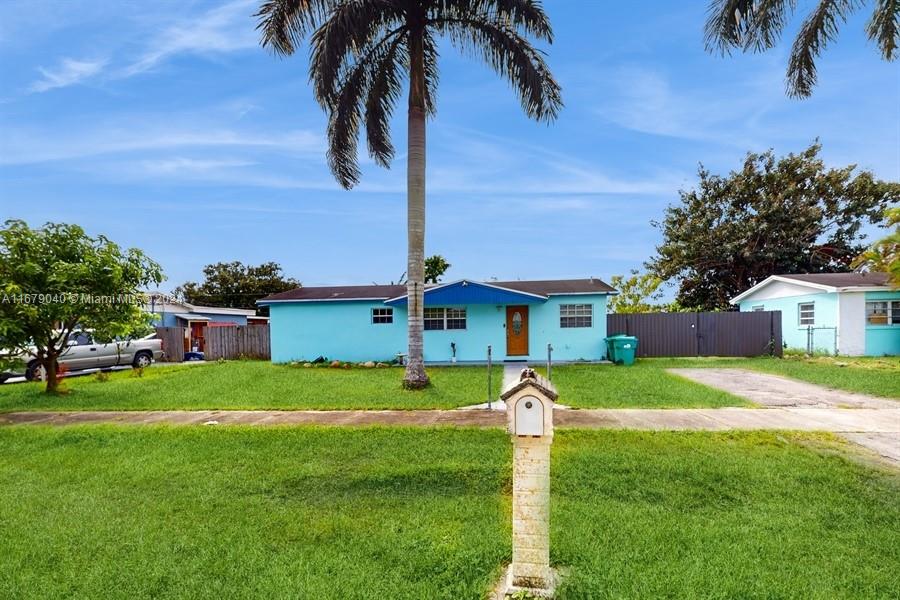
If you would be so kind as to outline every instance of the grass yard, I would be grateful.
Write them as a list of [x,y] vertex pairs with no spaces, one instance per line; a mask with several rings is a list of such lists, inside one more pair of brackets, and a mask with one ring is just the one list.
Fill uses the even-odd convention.
[[[487,372],[485,367],[432,367],[428,369],[433,385],[420,393],[401,389],[403,371],[399,368],[368,369],[364,368],[338,369],[277,365],[262,361],[230,361],[222,363],[171,365],[156,365],[143,371],[143,377],[136,377],[131,370],[110,373],[107,381],[101,381],[93,375],[65,378],[62,384],[70,393],[56,397],[44,395],[41,383],[0,384],[0,411],[23,410],[151,410],[184,409],[425,409],[452,408],[486,401]],[[492,377],[495,398],[499,393],[502,382],[502,367],[495,367]]]
[[779,375],[828,387],[900,400],[900,357],[813,357],[787,356],[782,359],[764,357],[747,359],[712,358],[690,359],[644,359],[640,362],[652,362],[663,367],[729,367],[749,369]]
[[[665,372],[664,366],[653,360],[643,359],[628,367],[605,364],[561,365],[552,368],[552,378],[560,393],[559,403],[579,408],[698,408],[730,406],[750,406],[749,402],[732,394],[690,381],[685,378]],[[546,374],[546,369],[541,368],[541,372]]]
[[[510,557],[510,442],[501,431],[441,429],[188,428],[85,426],[66,428],[24,427],[0,428],[0,597],[35,598],[196,598],[249,597],[481,599]],[[894,596],[900,585],[900,476],[845,458],[846,446],[827,436],[778,433],[663,433],[562,431],[554,442],[552,498],[552,560],[570,570],[558,598],[736,597],[873,598]]]

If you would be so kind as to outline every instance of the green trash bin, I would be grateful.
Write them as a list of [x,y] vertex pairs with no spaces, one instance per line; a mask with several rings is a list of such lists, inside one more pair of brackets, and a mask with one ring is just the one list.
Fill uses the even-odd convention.
[[635,361],[636,350],[638,343],[638,339],[633,336],[621,335],[621,334],[604,338],[607,344],[608,356],[609,360],[618,365],[633,365]]

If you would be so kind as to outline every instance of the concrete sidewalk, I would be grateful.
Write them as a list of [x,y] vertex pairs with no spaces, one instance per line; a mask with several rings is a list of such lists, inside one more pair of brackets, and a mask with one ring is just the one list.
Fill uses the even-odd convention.
[[[769,409],[720,408],[716,409],[614,409],[562,410],[555,413],[555,421],[558,427],[597,429],[684,430],[711,431],[781,429],[845,433],[900,434],[900,408],[884,409],[776,408]],[[380,410],[295,411],[219,410],[177,411],[89,411],[67,412],[16,412],[0,414],[0,425],[34,424],[51,425],[67,425],[92,423],[198,425],[305,425],[352,426],[369,425],[408,426],[505,427],[506,413],[486,410]]]
[[[894,465],[900,465],[900,409],[783,408],[763,409],[733,408],[705,409],[605,409],[556,411],[554,418],[559,428],[618,429],[661,431],[708,431],[777,429],[834,432],[857,444],[862,445]],[[200,411],[90,411],[68,412],[17,412],[0,414],[0,425],[44,425],[59,426],[83,424],[166,425],[225,425],[272,426],[284,425],[363,426],[369,425],[426,427],[434,426],[479,427],[498,428],[506,426],[506,413],[495,410],[438,410],[404,411],[395,410],[291,411],[204,410]]]

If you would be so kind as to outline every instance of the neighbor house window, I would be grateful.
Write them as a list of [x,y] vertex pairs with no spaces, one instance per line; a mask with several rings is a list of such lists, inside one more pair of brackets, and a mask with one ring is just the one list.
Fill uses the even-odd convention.
[[372,311],[372,324],[389,324],[393,323],[393,308],[374,308]]
[[752,312],[761,312],[765,310],[765,309],[764,305],[757,305],[752,307]]
[[814,302],[808,303],[800,303],[798,306],[798,315],[799,325],[814,325],[815,321],[814,310]]
[[562,304],[560,307],[560,328],[592,327],[592,304]]
[[866,322],[870,325],[900,325],[900,301],[871,301],[866,303]]
[[459,330],[466,329],[466,308],[424,308],[424,330]]

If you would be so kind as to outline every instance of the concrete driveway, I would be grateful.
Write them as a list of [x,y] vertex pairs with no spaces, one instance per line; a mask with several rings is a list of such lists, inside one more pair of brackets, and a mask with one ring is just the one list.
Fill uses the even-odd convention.
[[722,390],[741,397],[761,406],[768,407],[848,408],[900,408],[900,402],[857,393],[832,389],[779,376],[740,369],[728,368],[672,368],[669,372],[702,384]]
[[[832,426],[829,430],[837,432],[850,441],[865,447],[896,465],[900,465],[900,402],[853,392],[832,389],[780,376],[733,368],[675,368],[668,371],[696,382],[725,391],[748,400],[769,410],[756,412],[766,413],[772,410],[790,411],[801,424],[817,422],[826,414]],[[860,425],[870,426],[874,429],[861,430]],[[874,428],[886,425],[887,429],[879,430]],[[841,427],[844,422],[854,426]]]

